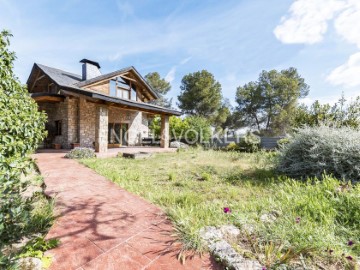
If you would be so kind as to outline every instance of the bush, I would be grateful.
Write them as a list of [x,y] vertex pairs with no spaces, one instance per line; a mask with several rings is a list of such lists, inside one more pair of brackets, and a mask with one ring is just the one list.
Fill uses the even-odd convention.
[[[189,116],[184,119],[178,118],[180,117],[171,116],[169,121],[170,131],[170,138],[179,141],[185,142],[192,145],[196,144],[209,142],[211,137],[211,131],[210,124],[208,120],[202,117],[198,116]],[[156,137],[160,137],[160,131],[161,121],[160,117],[155,117],[149,126],[155,136]]]
[[250,132],[249,132],[242,138],[241,139],[239,145],[239,149],[246,152],[255,152],[259,150],[260,148],[260,137],[259,137],[255,135]]
[[234,151],[238,150],[238,145],[234,142],[232,142],[228,144],[225,149],[227,150],[225,151]]
[[277,166],[278,171],[292,177],[298,178],[315,177],[321,178],[324,173],[330,174],[339,179],[345,180],[360,181],[360,131],[345,127],[339,128],[334,128],[326,126],[318,127],[305,127],[298,130],[291,142],[283,147],[280,151],[279,160]]
[[65,155],[65,158],[74,159],[81,159],[92,158],[96,158],[96,155],[94,150],[90,148],[82,147],[84,148],[78,147],[77,147],[73,149]]
[[290,142],[290,138],[288,137],[284,137],[286,138],[283,138],[277,141],[277,143],[279,147],[284,147],[282,146],[289,144]]
[[33,152],[46,135],[45,130],[45,123],[46,117],[44,113],[38,111],[37,104],[32,100],[27,91],[26,87],[22,86],[18,79],[13,72],[13,63],[15,59],[15,54],[8,49],[10,44],[9,39],[12,35],[5,30],[0,33],[0,137],[0,251],[3,246],[18,240],[24,235],[26,226],[31,218],[31,211],[32,207],[29,201],[22,198],[20,194],[26,188],[27,182],[21,181],[21,175],[27,174],[30,170],[33,164],[29,154]]

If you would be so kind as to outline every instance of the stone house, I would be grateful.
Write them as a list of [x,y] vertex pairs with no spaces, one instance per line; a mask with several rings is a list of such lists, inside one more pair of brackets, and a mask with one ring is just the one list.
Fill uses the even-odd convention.
[[85,59],[80,61],[82,64],[82,76],[35,63],[27,80],[28,90],[33,98],[38,104],[40,110],[44,110],[48,117],[46,128],[49,134],[41,147],[47,148],[53,145],[59,145],[63,148],[68,149],[75,145],[83,147],[93,147],[98,152],[106,152],[108,148],[124,146],[132,146],[141,145],[142,139],[149,136],[148,120],[157,115],[161,115],[161,137],[160,146],[166,149],[169,145],[169,116],[182,114],[180,112],[151,104],[150,102],[158,98],[157,94],[133,66],[105,74],[101,74],[99,63]]

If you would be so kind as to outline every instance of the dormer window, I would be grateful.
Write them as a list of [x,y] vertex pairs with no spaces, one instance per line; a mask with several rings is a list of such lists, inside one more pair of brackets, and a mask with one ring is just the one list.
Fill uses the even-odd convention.
[[110,81],[110,96],[118,97],[121,98],[126,99],[137,100],[137,97],[136,86],[131,83],[126,81],[122,78],[118,77],[111,80]]

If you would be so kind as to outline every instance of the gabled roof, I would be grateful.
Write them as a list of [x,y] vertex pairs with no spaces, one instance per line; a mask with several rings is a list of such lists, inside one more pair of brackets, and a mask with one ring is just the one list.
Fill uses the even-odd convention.
[[[104,74],[88,80],[82,81],[82,77],[83,76],[68,72],[58,69],[35,63],[33,69],[37,67],[43,71],[47,75],[57,84],[60,86],[81,88],[88,85],[104,80],[109,79],[116,76],[126,72],[133,71],[136,75],[141,81],[141,82],[145,84],[149,91],[153,96],[155,98],[159,98],[159,96],[146,81],[136,69],[132,66],[121,69],[110,73]],[[26,83],[29,84],[30,77],[33,72],[32,71]]]
[[[50,79],[60,86],[72,86],[81,81],[82,77],[79,75],[54,68],[39,64],[35,63],[33,69],[37,67],[50,77]],[[27,81],[27,85],[29,82],[32,72],[31,73]]]
[[[129,71],[133,71],[154,94],[157,98],[158,96],[147,83],[134,67],[129,67],[113,72],[99,76],[90,80],[82,81],[82,76],[72,73],[68,72],[58,69],[35,63],[33,67],[27,82],[28,86],[31,81],[33,74],[39,69],[46,75],[63,90],[69,92],[82,95],[100,100],[104,102],[108,102],[117,104],[131,108],[140,108],[147,111],[155,113],[163,113],[173,115],[181,115],[181,112],[171,109],[147,103],[130,100],[117,97],[113,97],[100,93],[90,90],[82,88],[82,87],[93,83],[111,78],[118,75]],[[40,96],[45,94],[43,93],[33,93],[31,94],[34,98]]]
[[118,75],[120,75],[126,72],[133,71],[136,75],[141,81],[143,83],[144,83],[150,92],[155,98],[159,98],[159,96],[152,88],[147,82],[135,68],[136,67],[130,66],[110,73],[104,74],[88,80],[82,81],[76,84],[77,87],[82,87],[104,80],[112,78]]

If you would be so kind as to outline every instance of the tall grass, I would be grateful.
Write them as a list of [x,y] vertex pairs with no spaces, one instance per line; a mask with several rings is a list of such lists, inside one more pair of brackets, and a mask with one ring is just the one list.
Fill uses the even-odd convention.
[[[257,248],[252,250],[253,254],[262,253],[258,258],[262,262],[271,261],[271,252],[284,252],[282,261],[301,256],[307,260],[325,262],[329,265],[340,262],[342,266],[349,260],[344,257],[351,255],[354,261],[359,255],[360,230],[359,226],[360,190],[358,186],[345,185],[327,175],[321,183],[315,179],[305,182],[301,182],[277,175],[273,171],[276,154],[263,152],[250,154],[246,153],[213,151],[191,150],[168,154],[159,154],[147,160],[134,160],[119,158],[83,160],[82,162],[122,187],[143,197],[162,207],[172,219],[186,248],[200,250],[205,248],[199,238],[199,230],[205,226],[217,226],[232,223],[240,227],[252,226],[254,230],[252,237],[256,238]],[[272,222],[264,222],[261,217],[270,213],[276,213],[276,219]],[[223,207],[229,207],[233,213],[229,216],[223,212]],[[352,240],[355,244],[347,245]]]

